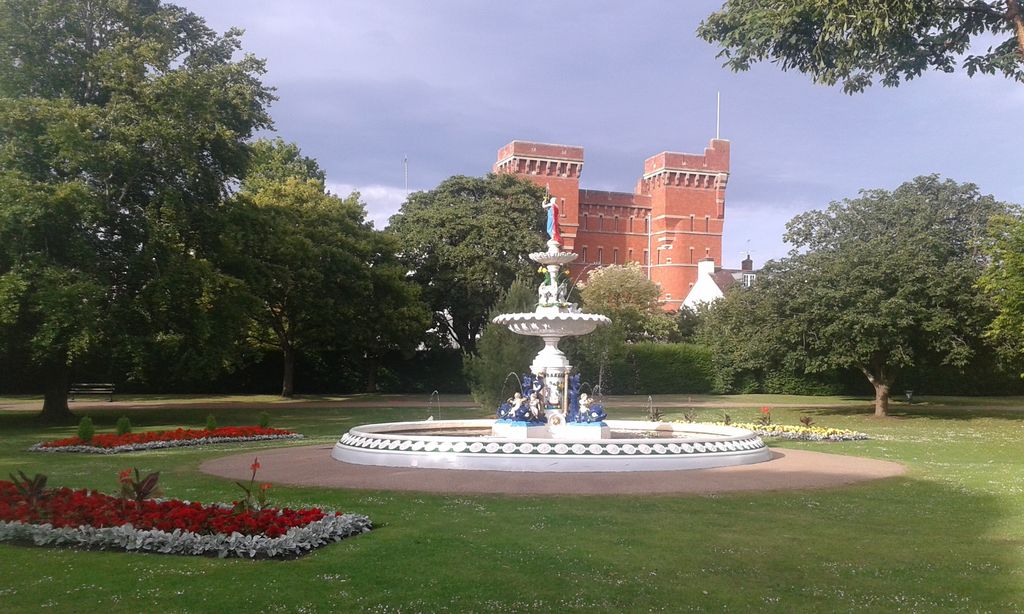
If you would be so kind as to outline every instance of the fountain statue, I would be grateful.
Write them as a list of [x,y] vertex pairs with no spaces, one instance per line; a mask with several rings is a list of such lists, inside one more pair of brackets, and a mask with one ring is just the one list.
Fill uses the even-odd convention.
[[611,321],[604,315],[584,313],[568,299],[568,285],[560,269],[577,258],[577,254],[562,249],[557,201],[553,197],[542,205],[547,209],[547,251],[529,254],[531,259],[544,267],[545,275],[539,287],[535,311],[499,315],[492,320],[518,334],[541,337],[545,344],[530,364],[530,372],[518,380],[519,389],[498,408],[496,419],[436,420],[374,424],[353,427],[335,445],[331,455],[339,461],[371,465],[477,470],[571,472],[682,470],[764,462],[772,456],[759,436],[748,430],[723,425],[617,420],[609,420],[601,402],[581,390],[581,379],[558,346],[562,338],[584,335]]
[[[520,396],[530,399],[531,407],[538,407],[543,411],[530,411],[522,421],[519,414],[509,413],[505,405],[512,405],[512,398],[499,408],[498,419],[493,428],[494,435],[510,437],[565,437],[588,440],[606,438],[609,426],[603,422],[604,412],[579,411],[578,403],[585,398],[579,394],[579,378],[572,375],[572,367],[558,345],[562,338],[587,334],[599,326],[610,324],[610,319],[603,315],[582,313],[576,304],[568,302],[567,284],[562,278],[561,267],[576,260],[577,254],[562,250],[557,201],[552,198],[543,205],[547,211],[547,251],[529,254],[530,259],[545,267],[546,274],[538,290],[538,301],[535,311],[527,313],[502,314],[493,319],[493,323],[506,326],[514,333],[541,337],[545,344],[530,366],[531,376],[524,376]],[[578,399],[570,408],[571,397]]]

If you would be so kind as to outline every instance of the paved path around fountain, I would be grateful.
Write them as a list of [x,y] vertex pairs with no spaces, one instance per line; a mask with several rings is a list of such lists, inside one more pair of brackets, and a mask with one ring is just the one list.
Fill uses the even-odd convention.
[[[780,491],[831,488],[905,474],[906,467],[895,462],[801,450],[772,449],[774,459],[759,464],[720,468],[679,471],[580,473],[555,474],[376,467],[343,463],[331,458],[332,445],[320,444],[259,451],[261,481],[290,485],[367,490],[413,491],[446,494],[578,495],[677,494],[712,494],[736,492]],[[254,453],[250,452],[205,461],[199,469],[204,473],[237,480],[249,480]]]

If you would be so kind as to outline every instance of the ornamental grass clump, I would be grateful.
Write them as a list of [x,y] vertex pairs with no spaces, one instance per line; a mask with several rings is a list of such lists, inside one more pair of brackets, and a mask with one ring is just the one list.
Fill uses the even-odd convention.
[[[133,470],[126,469],[119,472],[118,478],[121,491],[121,496],[125,499],[130,499],[140,504],[145,500],[159,493],[158,488],[159,472],[154,472],[141,477],[138,468],[133,468]],[[134,470],[134,480],[132,476]]]
[[259,414],[259,420],[258,425],[262,428],[269,428],[270,424],[270,416],[268,412],[264,411]]
[[209,414],[206,419],[206,425],[205,427],[207,431],[213,431],[217,430],[218,426],[216,418],[213,414]]
[[132,426],[130,420],[127,416],[122,416],[117,420],[116,427],[116,431],[117,435],[124,435],[132,432]]
[[88,416],[84,416],[80,420],[77,431],[77,437],[83,442],[90,442],[95,434],[95,429],[92,420]]
[[38,512],[45,490],[46,484],[48,479],[45,475],[37,473],[33,478],[29,478],[23,471],[19,470],[17,478],[12,474],[9,475],[16,491],[23,498],[30,509]]

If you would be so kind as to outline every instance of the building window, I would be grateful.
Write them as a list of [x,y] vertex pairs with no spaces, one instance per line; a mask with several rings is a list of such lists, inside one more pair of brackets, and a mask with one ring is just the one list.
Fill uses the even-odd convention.
[[643,265],[645,266],[649,266],[649,253],[647,249],[643,250]]
[[695,215],[691,213],[690,218],[690,231],[694,231],[695,229]]
[[705,216],[705,233],[710,232],[710,216]]
[[599,223],[598,228],[599,232],[604,230],[604,218],[602,213],[600,216],[599,214]]
[[603,248],[599,247],[598,250],[597,264],[603,264]]
[[585,230],[589,230],[589,218],[587,214],[583,214],[583,229]]
[[742,277],[742,282],[743,286],[748,288],[752,286],[756,278],[756,274],[752,273],[744,273]]
[[634,261],[633,256],[633,249],[628,249],[627,256],[627,260],[628,262],[632,262]]
[[588,262],[587,257],[587,247],[582,245],[581,250],[581,259],[583,263],[587,263]]
[[613,249],[613,259],[612,264],[618,264],[618,249]]
[[612,231],[614,232],[618,232],[619,230],[619,216],[615,215],[613,220],[613,224]]
[[634,216],[629,216],[628,221],[628,232],[632,233],[633,232]]
[[694,263],[694,248],[690,246],[689,251],[689,263],[692,264]]
[[705,247],[705,257],[710,257],[710,249],[709,247]]

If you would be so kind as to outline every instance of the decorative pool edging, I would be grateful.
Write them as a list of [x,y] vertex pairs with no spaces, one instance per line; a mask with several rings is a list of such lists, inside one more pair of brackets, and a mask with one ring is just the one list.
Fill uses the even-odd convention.
[[[433,435],[421,433],[425,429],[484,429],[493,424],[494,420],[455,420],[364,425],[351,429],[335,445],[332,455],[335,459],[350,463],[388,466],[517,471],[594,472],[693,469],[756,463],[769,460],[772,456],[761,438],[748,430],[725,426],[693,424],[681,425],[635,421],[607,421],[613,429],[662,432],[664,437],[603,440],[569,441],[540,438],[514,439],[484,435]],[[401,433],[409,430],[420,430],[421,434]]]

